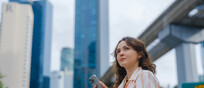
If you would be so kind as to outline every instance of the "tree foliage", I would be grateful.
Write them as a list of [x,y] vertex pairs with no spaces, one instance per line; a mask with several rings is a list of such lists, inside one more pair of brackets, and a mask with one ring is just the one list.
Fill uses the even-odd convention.
[[0,88],[7,88],[9,87],[4,87],[4,86],[1,80],[4,76],[3,77],[2,73],[0,73]]

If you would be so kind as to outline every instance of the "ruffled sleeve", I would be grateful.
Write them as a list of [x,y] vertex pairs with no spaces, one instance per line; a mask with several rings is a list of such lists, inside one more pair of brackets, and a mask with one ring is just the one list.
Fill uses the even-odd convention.
[[157,79],[154,74],[150,71],[146,70],[143,70],[139,75],[137,80],[136,83],[136,88],[159,88],[159,83]]

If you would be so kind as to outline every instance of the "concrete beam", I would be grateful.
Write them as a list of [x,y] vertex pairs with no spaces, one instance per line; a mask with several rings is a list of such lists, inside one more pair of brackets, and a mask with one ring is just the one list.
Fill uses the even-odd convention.
[[158,39],[160,39],[160,42],[149,51],[149,53],[153,59],[153,61],[156,60],[163,55],[183,42],[188,43],[202,43],[200,42],[204,41],[204,29],[193,27],[187,26],[171,25],[167,27],[159,33],[158,34]]
[[203,3],[204,1],[204,0],[177,0],[166,10],[145,30],[138,38],[145,42],[146,46],[147,46],[152,42],[158,37],[158,32],[159,32],[170,24],[176,22],[178,22],[183,19],[187,16],[189,12],[197,6]]
[[111,87],[115,80],[114,79],[114,66],[111,66],[102,78],[99,79],[109,87]]
[[157,45],[152,48],[149,52],[150,55],[153,60],[151,61],[155,61],[156,60],[167,52],[171,50],[172,48],[167,46],[166,44],[159,42]]

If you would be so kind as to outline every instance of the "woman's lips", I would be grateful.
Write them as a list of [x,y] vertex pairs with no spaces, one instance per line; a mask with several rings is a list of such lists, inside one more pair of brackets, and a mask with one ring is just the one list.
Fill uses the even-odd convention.
[[121,62],[125,60],[127,58],[121,58],[120,60]]

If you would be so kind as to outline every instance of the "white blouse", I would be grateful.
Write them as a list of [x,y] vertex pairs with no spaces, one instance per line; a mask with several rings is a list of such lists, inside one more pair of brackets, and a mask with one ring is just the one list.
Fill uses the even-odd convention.
[[157,79],[154,74],[150,71],[148,70],[144,70],[140,67],[138,67],[131,76],[128,82],[127,83],[126,85],[126,75],[122,82],[118,87],[119,88],[159,88],[159,83]]

